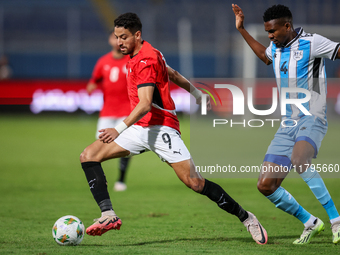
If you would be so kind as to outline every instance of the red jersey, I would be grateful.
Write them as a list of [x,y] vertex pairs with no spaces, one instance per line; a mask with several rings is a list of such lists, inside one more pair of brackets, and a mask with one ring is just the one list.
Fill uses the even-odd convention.
[[179,122],[175,110],[175,105],[170,95],[170,82],[165,61],[161,52],[151,46],[148,42],[144,41],[141,50],[134,56],[130,59],[127,65],[127,79],[128,91],[131,105],[131,109],[134,109],[139,102],[138,93],[138,88],[145,86],[154,86],[154,90],[152,108],[142,119],[135,123],[135,125],[139,125],[144,127],[154,125],[159,125],[168,126],[179,131]]
[[120,117],[127,116],[131,113],[130,103],[127,90],[126,73],[126,64],[129,60],[129,56],[125,56],[120,59],[115,59],[112,54],[112,52],[110,52],[101,57],[97,62],[94,68],[90,82],[97,84],[102,86],[104,97],[104,103],[101,111],[100,112],[100,117]]

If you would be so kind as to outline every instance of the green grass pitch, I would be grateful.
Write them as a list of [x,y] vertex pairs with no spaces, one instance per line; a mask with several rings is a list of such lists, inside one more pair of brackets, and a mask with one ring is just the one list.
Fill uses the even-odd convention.
[[[1,162],[0,181],[0,254],[326,254],[339,254],[339,247],[332,244],[330,225],[326,213],[302,179],[298,178],[289,178],[282,184],[306,209],[324,221],[326,226],[325,231],[313,239],[308,246],[295,246],[291,243],[302,233],[303,225],[296,219],[279,210],[256,190],[256,178],[211,179],[219,184],[237,201],[246,209],[255,213],[269,234],[268,244],[263,246],[257,245],[237,218],[219,209],[217,205],[202,195],[196,194],[179,181],[170,167],[160,161],[156,155],[150,152],[133,158],[127,176],[128,191],[119,193],[113,192],[112,187],[117,177],[117,159],[103,163],[108,182],[110,194],[116,213],[121,217],[123,224],[120,231],[110,231],[100,237],[85,236],[82,243],[75,247],[63,247],[56,244],[52,238],[51,229],[54,223],[59,217],[70,214],[77,216],[83,221],[86,227],[92,224],[93,219],[100,217],[100,212],[91,194],[79,161],[79,155],[86,146],[93,142],[97,118],[95,115],[76,114],[7,115],[1,114],[0,119],[0,156]],[[326,162],[339,163],[340,122],[332,121],[316,162]],[[329,178],[324,180],[336,204],[340,210],[339,178]],[[189,145],[190,132],[188,119],[181,118],[183,139]],[[258,132],[254,139],[274,134],[275,130],[264,128],[246,132]],[[235,143],[231,143],[225,150],[235,151]],[[241,161],[244,156],[240,153],[232,159]],[[259,150],[265,150],[267,143],[259,143]],[[260,165],[263,158],[263,154],[258,160]]]

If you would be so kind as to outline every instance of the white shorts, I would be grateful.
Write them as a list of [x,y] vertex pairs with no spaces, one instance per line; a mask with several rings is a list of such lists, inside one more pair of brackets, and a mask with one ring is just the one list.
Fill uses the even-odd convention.
[[100,129],[109,128],[113,128],[122,122],[127,117],[125,116],[123,117],[101,117],[98,119],[96,135],[96,139],[98,139],[100,134],[99,131]]
[[178,131],[172,128],[165,126],[158,125],[154,126],[147,127],[143,127],[136,125],[132,125],[127,129],[120,134],[115,140],[118,145],[127,150],[130,151],[130,156],[137,155],[150,150],[156,153],[162,161],[165,161],[169,163],[175,163],[190,159],[191,157],[190,153],[186,147]]

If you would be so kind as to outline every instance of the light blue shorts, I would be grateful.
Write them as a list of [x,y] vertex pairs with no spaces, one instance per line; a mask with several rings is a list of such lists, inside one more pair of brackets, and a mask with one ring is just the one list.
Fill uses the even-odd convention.
[[321,143],[327,131],[328,127],[327,122],[325,124],[320,118],[313,116],[304,116],[298,121],[296,126],[292,127],[280,127],[276,133],[273,140],[269,146],[265,156],[264,161],[270,162],[291,168],[291,157],[294,146],[296,142],[303,140],[309,142],[314,148],[314,154],[313,158],[316,158],[318,152],[321,146]]

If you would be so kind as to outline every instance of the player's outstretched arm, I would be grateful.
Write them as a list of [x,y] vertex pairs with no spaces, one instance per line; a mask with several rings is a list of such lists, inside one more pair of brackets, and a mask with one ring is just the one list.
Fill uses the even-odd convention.
[[151,110],[154,91],[154,86],[144,86],[146,87],[142,87],[138,88],[138,94],[139,102],[129,115],[124,121],[128,127],[132,125],[138,121],[143,117]]
[[172,68],[169,66],[167,66],[167,67],[169,78],[171,81],[180,87],[184,89],[190,93],[196,89],[190,82],[189,80],[188,80],[177,71]]
[[266,47],[257,41],[248,33],[244,27],[244,15],[242,9],[236,4],[232,4],[232,9],[235,15],[235,24],[236,28],[241,34],[245,40],[254,52],[264,63],[268,65],[272,63],[271,62],[265,55]]
[[[172,68],[169,66],[167,66],[167,67],[169,78],[171,81],[180,87],[184,89],[194,96],[196,99],[196,103],[199,104],[201,103],[202,94],[204,94],[199,90],[193,85],[192,85],[190,81],[188,80],[177,71]],[[210,101],[210,97],[208,97],[207,104],[207,109],[210,110],[211,106]]]

